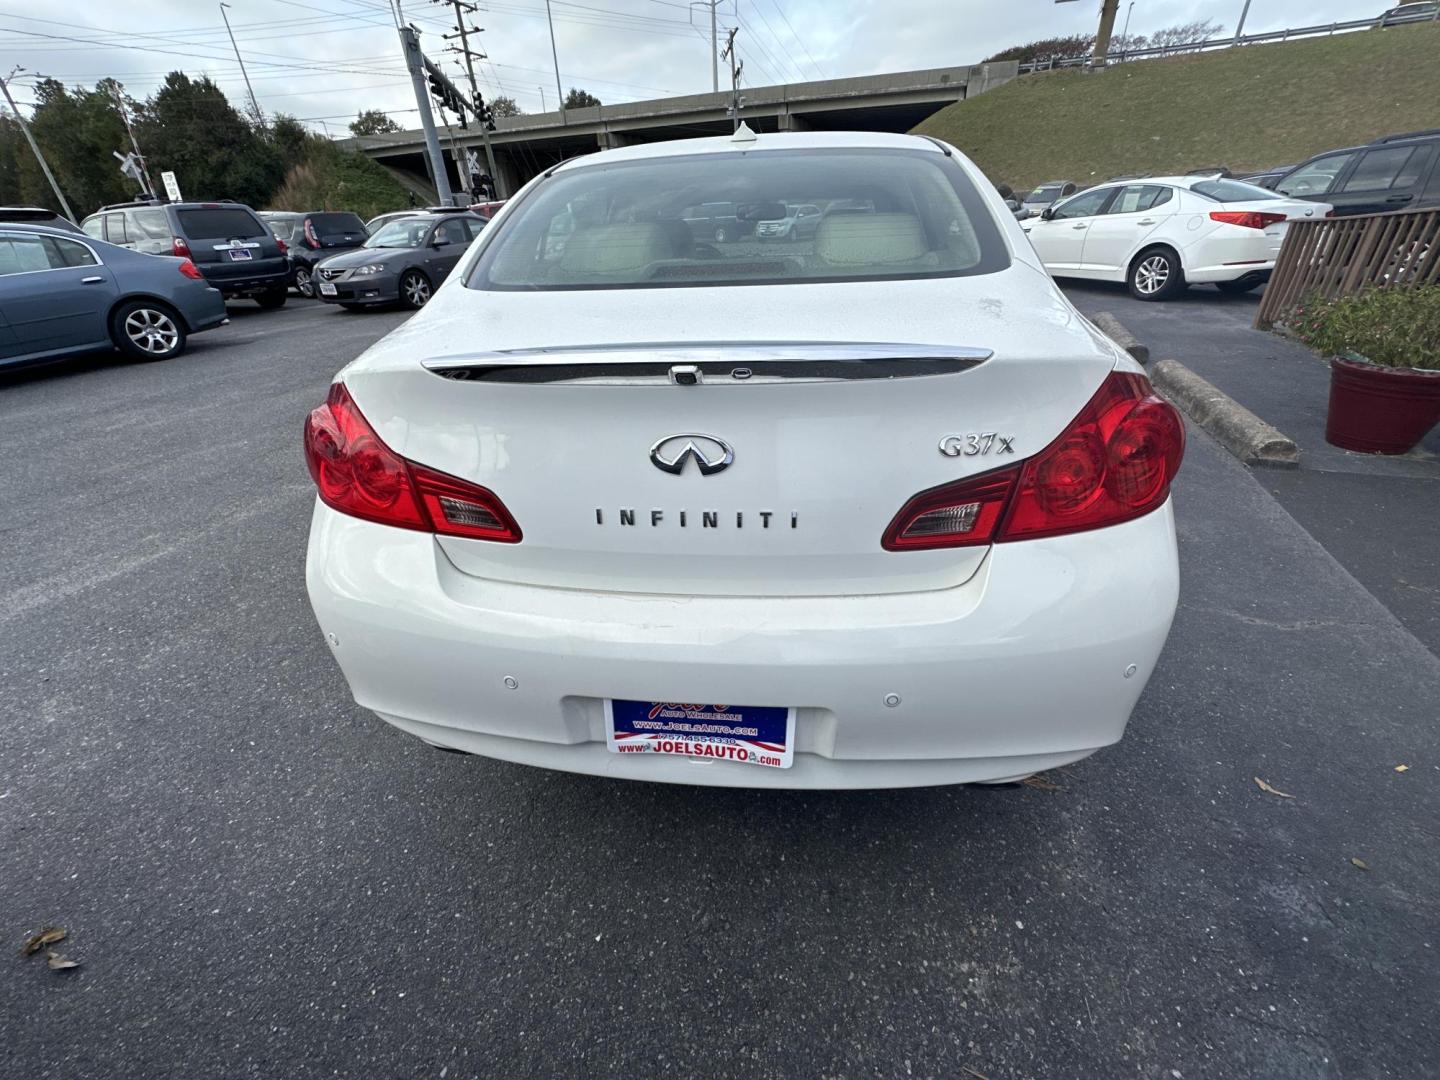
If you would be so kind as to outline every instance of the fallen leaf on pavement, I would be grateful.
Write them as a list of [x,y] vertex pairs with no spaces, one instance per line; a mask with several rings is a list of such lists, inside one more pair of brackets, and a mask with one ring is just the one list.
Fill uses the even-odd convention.
[[75,968],[79,966],[79,962],[72,960],[67,957],[52,950],[47,950],[47,960],[49,968],[53,970],[62,970]]
[[1409,765],[1402,764],[1395,767],[1394,771],[1402,773],[1409,770]]
[[1259,777],[1255,777],[1254,781],[1262,791],[1283,798],[1294,798],[1295,796],[1276,789]]
[[967,1065],[962,1067],[963,1071],[979,1080],[989,1080],[984,1075]]
[[1366,862],[1358,858],[1352,857],[1350,861],[1356,867],[1362,870],[1368,871],[1371,869]]
[[46,927],[38,933],[27,939],[22,949],[23,955],[32,955],[46,946],[63,940],[67,936],[67,932],[64,928]]
[[1038,775],[1034,775],[1025,779],[1021,782],[1024,786],[1028,786],[1039,790],[1051,792],[1056,792],[1064,790],[1063,788]]

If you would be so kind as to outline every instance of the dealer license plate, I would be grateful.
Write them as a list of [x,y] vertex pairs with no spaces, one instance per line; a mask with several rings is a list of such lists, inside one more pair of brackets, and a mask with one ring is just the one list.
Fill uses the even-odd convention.
[[325,296],[333,297],[337,295],[337,287],[333,284],[321,282],[318,286],[320,295]]
[[624,700],[605,701],[608,749],[615,753],[656,754],[685,757],[697,761],[720,761],[774,768],[789,768],[793,760],[795,713],[794,708],[672,703]]
[[232,261],[248,261],[252,260],[252,252],[245,249],[229,249],[229,255]]

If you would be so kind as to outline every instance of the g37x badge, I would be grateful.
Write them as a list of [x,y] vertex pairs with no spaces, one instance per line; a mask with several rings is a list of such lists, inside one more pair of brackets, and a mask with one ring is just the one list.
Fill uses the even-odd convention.
[[997,456],[1015,453],[1013,446],[1014,436],[1007,436],[992,432],[955,434],[945,436],[939,441],[938,448],[941,454],[949,457],[968,456],[979,456],[993,453]]

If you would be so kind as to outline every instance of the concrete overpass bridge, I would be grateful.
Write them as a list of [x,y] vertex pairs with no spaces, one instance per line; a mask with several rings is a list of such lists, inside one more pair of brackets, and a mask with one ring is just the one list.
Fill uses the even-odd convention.
[[[945,105],[968,98],[1017,77],[1019,64],[1013,61],[743,89],[742,117],[758,132],[821,130],[907,131]],[[499,172],[500,195],[507,196],[526,181],[563,160],[607,148],[681,138],[728,134],[733,127],[728,114],[729,92],[690,95],[499,119],[491,138]],[[341,145],[362,152],[391,169],[408,186],[433,201],[435,189],[429,175],[421,131],[346,139]],[[459,175],[454,163],[472,146],[483,163],[479,133],[454,127],[442,130],[441,139],[453,186]]]

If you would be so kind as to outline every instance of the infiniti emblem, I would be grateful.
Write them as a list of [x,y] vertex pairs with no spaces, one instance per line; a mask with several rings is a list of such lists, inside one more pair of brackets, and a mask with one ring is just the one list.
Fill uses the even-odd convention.
[[681,433],[660,439],[650,447],[650,459],[655,466],[663,471],[675,474],[681,474],[688,459],[693,459],[701,474],[707,476],[724,470],[734,462],[734,452],[728,444],[713,436],[695,433]]

